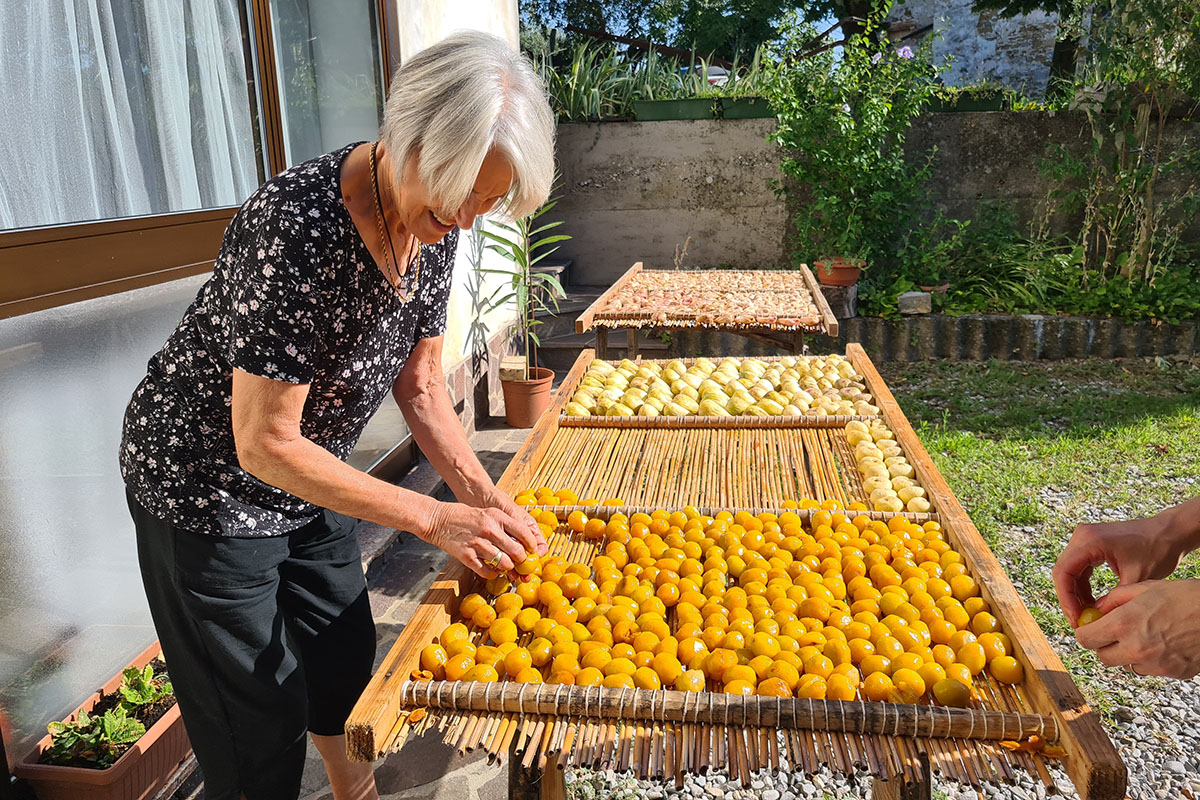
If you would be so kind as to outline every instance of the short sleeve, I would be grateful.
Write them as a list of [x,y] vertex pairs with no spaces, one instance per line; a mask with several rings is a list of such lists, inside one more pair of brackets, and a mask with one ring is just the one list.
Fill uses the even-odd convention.
[[314,280],[319,273],[315,266],[316,246],[320,236],[308,213],[290,213],[286,205],[247,218],[243,223],[243,245],[231,261],[228,285],[231,299],[230,362],[232,366],[254,375],[295,384],[310,384],[321,343],[324,314],[320,291]]
[[453,281],[453,269],[456,257],[458,230],[454,229],[447,234],[440,245],[432,249],[437,260],[436,269],[432,270],[428,280],[423,281],[418,299],[421,304],[416,329],[415,340],[442,336],[446,329],[448,305]]

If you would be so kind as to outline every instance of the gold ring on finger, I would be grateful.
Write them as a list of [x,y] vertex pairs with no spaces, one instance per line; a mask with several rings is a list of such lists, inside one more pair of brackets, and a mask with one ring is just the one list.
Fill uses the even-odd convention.
[[484,562],[484,565],[494,570],[498,570],[502,559],[502,551],[497,550],[491,558]]

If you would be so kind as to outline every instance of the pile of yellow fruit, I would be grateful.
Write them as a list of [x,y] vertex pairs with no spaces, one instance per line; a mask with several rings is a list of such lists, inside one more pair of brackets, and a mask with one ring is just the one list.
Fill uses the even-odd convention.
[[636,363],[627,359],[616,365],[594,359],[564,411],[568,416],[684,416],[688,415],[725,416],[877,415],[879,411],[851,363],[838,354],[825,357],[786,357],[778,361],[726,358],[718,365],[706,358],[697,359],[690,367],[676,359],[665,366],[652,362]]
[[914,479],[914,470],[905,457],[892,432],[882,420],[873,420],[870,424],[860,421],[851,421],[846,425],[845,432],[849,444],[853,447],[858,469],[863,479],[863,486],[875,511],[894,512],[927,512],[931,507],[924,490]]
[[[692,509],[591,518],[576,510],[565,521],[572,535],[598,541],[591,563],[569,563],[560,556],[529,556],[515,568],[525,580],[512,585],[503,577],[488,582],[487,593],[464,596],[459,607],[460,622],[451,623],[419,656],[425,675],[447,680],[508,681],[691,691],[722,691],[733,694],[914,703],[929,695],[946,705],[969,705],[976,676],[987,669],[999,682],[1018,683],[1023,669],[1011,653],[1011,644],[958,554],[950,547],[936,521],[919,525],[898,516],[884,523],[828,502],[814,510],[808,526],[796,512],[754,514],[722,512],[712,519]],[[534,512],[544,531],[560,524],[549,511]],[[540,494],[561,497],[545,488]]]

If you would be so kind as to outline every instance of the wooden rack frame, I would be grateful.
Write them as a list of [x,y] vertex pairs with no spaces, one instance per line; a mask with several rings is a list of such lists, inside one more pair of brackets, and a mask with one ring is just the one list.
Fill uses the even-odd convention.
[[[635,275],[644,271],[643,261],[634,264],[576,319],[576,333],[596,329],[596,355],[601,358],[607,358],[609,329],[627,328],[629,358],[638,354],[638,335],[641,331],[668,328],[707,328],[731,332],[794,353],[803,353],[805,327],[783,327],[772,325],[720,325],[702,324],[693,318],[679,316],[665,322],[649,319],[621,319],[618,325],[596,325],[597,321],[605,318],[605,308],[614,296],[632,280]],[[803,263],[795,271],[800,273],[803,283],[810,293],[821,317],[821,322],[818,328],[807,331],[838,337],[839,324],[810,269]]]
[[[864,350],[852,343],[846,352],[868,388],[934,504],[950,543],[961,553],[977,579],[983,595],[1008,632],[1026,675],[1022,687],[1034,712],[1052,719],[1066,754],[1065,769],[1083,800],[1118,800],[1125,797],[1127,771],[1095,713],[1086,702],[965,511],[947,485]],[[406,715],[402,701],[403,687],[419,661],[420,650],[451,621],[459,598],[476,589],[479,579],[457,561],[449,561],[363,693],[346,725],[348,753],[355,760],[372,760],[387,752]],[[512,495],[525,489],[559,428],[559,414],[595,353],[585,349],[567,376],[548,410],[538,422],[500,480],[499,487]],[[928,761],[922,754],[925,778],[902,779],[904,797],[929,797]],[[561,791],[562,772],[551,770],[543,784],[543,796],[551,796],[556,786]],[[884,781],[875,788],[879,797],[900,797],[902,792],[896,781]],[[516,718],[512,717],[503,742],[511,741]],[[1044,766],[1034,758],[1044,779],[1049,779]],[[557,687],[570,692],[581,687]],[[531,750],[524,761],[529,765]]]

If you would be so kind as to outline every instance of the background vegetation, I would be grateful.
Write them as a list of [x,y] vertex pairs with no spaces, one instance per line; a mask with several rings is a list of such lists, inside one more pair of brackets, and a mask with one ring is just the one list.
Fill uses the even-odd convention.
[[[1200,209],[1200,136],[1163,146],[1167,127],[1185,128],[1179,117],[1200,115],[1200,5],[1162,0],[976,0],[976,6],[1012,15],[1040,8],[1061,15],[1050,88],[1044,98],[1028,98],[1005,92],[1008,108],[1036,111],[1072,111],[1084,117],[1090,137],[1083,148],[1048,147],[1042,168],[1052,187],[1034,223],[1020,224],[1012,207],[984,203],[971,219],[950,218],[933,208],[927,182],[936,152],[913,153],[904,143],[913,121],[936,99],[993,94],[996,86],[943,87],[939,78],[946,65],[932,62],[929,48],[894,47],[882,28],[891,0],[816,2],[785,14],[781,4],[736,0],[533,0],[522,5],[528,46],[546,79],[561,120],[629,118],[636,100],[758,95],[768,97],[779,119],[774,138],[783,148],[779,192],[793,195],[796,264],[834,255],[865,259],[869,268],[860,284],[860,313],[893,316],[899,294],[922,286],[934,289],[935,310],[951,313],[1071,313],[1173,321],[1200,316],[1200,249],[1183,234]],[[564,19],[619,36],[645,37],[690,49],[687,55],[666,57],[651,49],[578,36],[556,37],[534,23]],[[711,86],[706,53],[738,60],[726,86]],[[845,21],[834,32],[811,21],[833,13]]]

